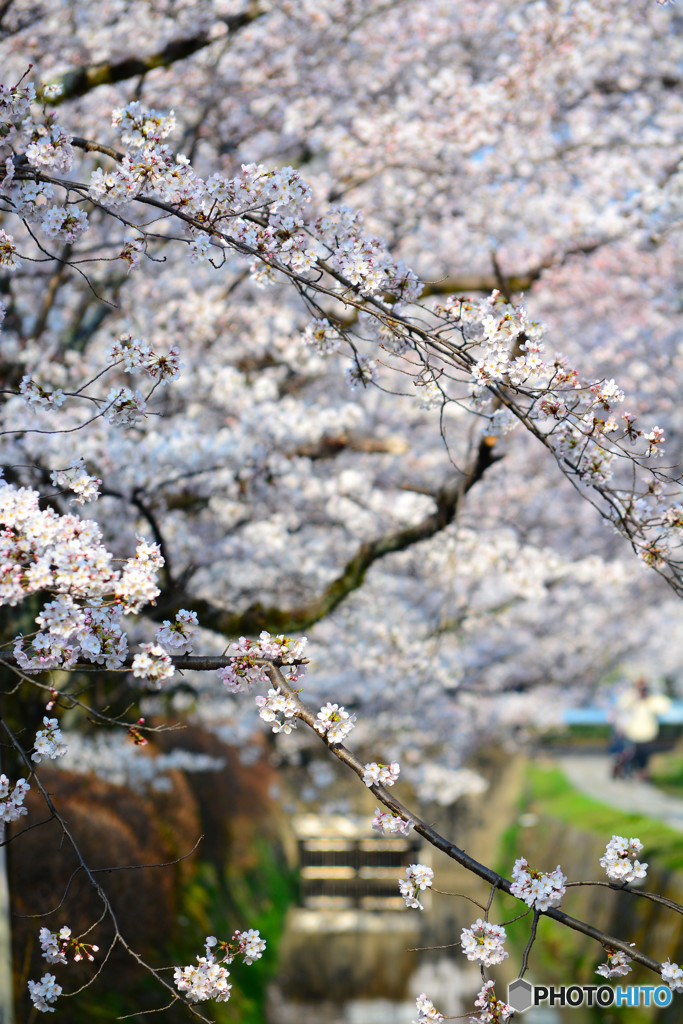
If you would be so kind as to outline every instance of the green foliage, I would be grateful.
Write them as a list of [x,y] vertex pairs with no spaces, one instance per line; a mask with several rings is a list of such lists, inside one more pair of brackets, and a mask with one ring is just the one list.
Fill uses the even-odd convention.
[[221,873],[213,863],[202,862],[183,899],[183,938],[174,954],[176,963],[192,963],[197,953],[202,953],[206,934],[214,934],[220,939],[229,939],[236,929],[256,928],[266,940],[268,946],[262,958],[249,966],[235,961],[229,968],[233,989],[228,1003],[211,1005],[211,1015],[218,1024],[261,1024],[265,1018],[265,1000],[267,987],[277,968],[279,942],[283,932],[287,908],[297,898],[297,874],[289,869],[278,848],[262,838],[257,838],[252,845],[253,865],[245,871],[228,864]]

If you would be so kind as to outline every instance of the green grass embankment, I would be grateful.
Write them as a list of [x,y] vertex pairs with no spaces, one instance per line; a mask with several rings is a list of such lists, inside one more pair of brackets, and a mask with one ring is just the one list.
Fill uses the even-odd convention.
[[[517,821],[502,837],[498,868],[509,878],[514,860],[523,855],[534,869],[551,871],[559,864],[570,880],[605,880],[605,873],[598,862],[612,834],[639,838],[645,846],[641,859],[649,863],[646,889],[678,900],[683,889],[683,835],[653,819],[619,810],[576,790],[559,768],[530,762],[525,770]],[[670,958],[680,963],[683,956],[683,918],[678,914],[632,895],[595,886],[571,887],[562,901],[562,910],[632,943],[658,960]],[[594,969],[607,958],[599,944],[541,916],[537,939],[529,959],[531,981],[563,985],[601,983]],[[668,1010],[628,1008],[580,1011],[582,1021],[621,1024],[667,1024],[678,1019],[681,1008],[676,999]],[[512,965],[518,966],[528,939],[531,914],[507,926]],[[499,906],[497,920],[510,921],[522,910],[520,902],[504,896]],[[651,972],[636,970],[626,978],[615,979],[611,984],[657,983]],[[565,1010],[561,1020],[576,1020],[576,1011]]]

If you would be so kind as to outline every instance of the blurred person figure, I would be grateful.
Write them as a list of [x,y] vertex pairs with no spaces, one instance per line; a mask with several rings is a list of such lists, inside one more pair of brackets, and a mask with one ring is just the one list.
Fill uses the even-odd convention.
[[644,677],[639,677],[631,688],[619,697],[616,705],[617,715],[615,731],[622,737],[625,744],[620,751],[615,751],[613,777],[623,777],[632,771],[636,771],[641,779],[646,780],[648,776],[648,762],[653,749],[653,745],[659,733],[659,717],[667,713],[671,706],[671,700],[663,694],[653,693]]

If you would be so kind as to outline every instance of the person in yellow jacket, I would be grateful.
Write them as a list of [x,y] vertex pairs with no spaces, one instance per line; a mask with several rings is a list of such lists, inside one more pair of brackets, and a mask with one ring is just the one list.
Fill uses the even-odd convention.
[[663,694],[651,692],[647,680],[643,677],[639,677],[633,686],[617,700],[617,715],[618,727],[628,745],[631,755],[628,761],[628,768],[637,771],[641,779],[647,779],[649,758],[652,752],[653,744],[659,733],[659,717],[667,713],[671,706],[671,700]]

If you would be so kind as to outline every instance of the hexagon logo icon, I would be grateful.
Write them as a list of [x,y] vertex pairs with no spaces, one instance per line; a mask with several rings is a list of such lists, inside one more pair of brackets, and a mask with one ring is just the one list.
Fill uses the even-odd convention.
[[523,979],[517,979],[508,985],[508,1003],[515,1011],[524,1012],[533,1006],[533,989],[531,984],[527,981]]

